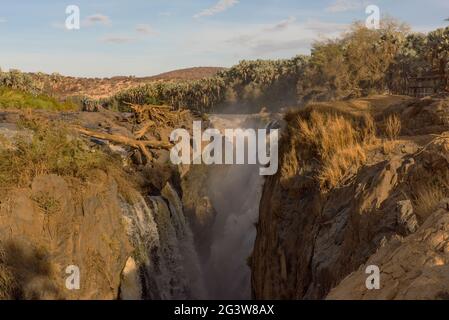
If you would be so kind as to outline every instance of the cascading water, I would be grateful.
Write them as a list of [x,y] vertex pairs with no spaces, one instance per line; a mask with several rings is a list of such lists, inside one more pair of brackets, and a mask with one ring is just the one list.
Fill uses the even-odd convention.
[[[259,175],[259,165],[245,165],[217,166],[211,172],[209,178],[208,185],[210,192],[209,196],[217,214],[213,229],[213,235],[210,245],[210,254],[204,264],[203,268],[209,299],[251,299],[250,272],[247,261],[252,251],[256,235],[255,224],[258,220],[259,206],[263,181],[263,177]],[[259,119],[254,119],[244,115],[215,115],[210,117],[211,125],[223,132],[224,129],[242,129],[251,128],[256,129],[264,126]]]
[[[176,190],[168,183],[161,192],[161,196],[149,196],[146,202],[142,196],[133,206],[123,201],[123,208],[127,222],[129,235],[136,250],[134,260],[128,261],[122,279],[121,298],[167,299],[251,299],[250,270],[246,262],[252,251],[256,235],[255,224],[258,220],[259,206],[263,182],[263,178],[259,173],[260,165],[217,165],[208,171],[207,183],[208,197],[216,211],[216,215],[212,225],[212,236],[207,237],[208,244],[200,244],[210,249],[203,252],[195,248],[194,235],[184,214],[182,202]],[[212,126],[222,131],[226,129],[256,129],[265,127],[264,123],[258,118],[242,115],[212,115],[210,119]]]
[[[131,275],[131,281],[121,281],[128,285],[121,288],[121,298],[166,299],[200,299],[205,297],[198,257],[195,250],[191,231],[182,211],[182,204],[175,190],[168,183],[160,196],[149,197],[150,207],[142,196],[137,202],[132,205],[122,201],[123,210],[127,223],[129,236],[136,250],[134,259],[139,268],[138,277]],[[140,297],[136,297],[135,293],[140,291]],[[127,277],[126,273],[123,277]]]
[[169,183],[162,191],[162,197],[151,197],[155,211],[155,219],[158,227],[162,252],[162,259],[171,276],[170,283],[179,283],[170,289],[177,291],[174,297],[183,298],[198,299],[205,298],[204,285],[197,253],[194,246],[193,236],[189,225],[184,215],[182,208],[182,203],[177,193]]
[[217,215],[213,230],[214,235],[211,242],[211,249],[209,258],[204,267],[210,299],[247,299],[251,298],[250,283],[250,270],[247,264],[247,260],[251,254],[256,235],[255,223],[258,219],[258,205],[260,198],[260,192],[262,184],[258,166],[251,166],[243,165],[239,166],[226,168],[223,175],[217,172],[210,177],[210,183],[216,187],[211,187],[211,199],[216,209]]

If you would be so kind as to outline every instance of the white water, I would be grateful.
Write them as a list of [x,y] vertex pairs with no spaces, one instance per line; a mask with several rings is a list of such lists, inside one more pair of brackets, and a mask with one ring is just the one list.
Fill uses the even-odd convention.
[[[134,261],[127,261],[128,273],[124,278],[121,297],[135,298],[137,292],[141,292],[140,297],[144,299],[251,299],[250,270],[246,261],[251,254],[256,235],[255,223],[258,219],[259,208],[263,179],[259,174],[259,165],[233,165],[231,166],[215,166],[207,180],[209,192],[208,196],[217,213],[213,226],[213,235],[208,244],[210,251],[205,256],[199,257],[194,245],[194,236],[183,212],[182,203],[177,193],[168,183],[159,196],[148,197],[147,201],[142,197],[134,206],[123,202],[123,208],[127,222],[129,235],[136,250]],[[214,115],[209,118],[216,129],[257,128],[263,127],[262,122],[243,115]]]
[[130,292],[134,292],[140,287],[141,299],[161,299],[165,300],[176,299],[200,299],[205,298],[203,283],[197,255],[194,247],[192,234],[183,214],[181,201],[173,188],[168,183],[161,196],[149,197],[150,207],[143,197],[133,206],[123,202],[122,206],[127,220],[128,233],[136,249],[135,258],[140,271],[140,282],[133,286],[128,284],[128,288],[122,288],[122,297],[133,296]]
[[[263,179],[259,174],[259,165],[233,165],[231,166],[218,166],[214,169],[209,177],[210,198],[217,214],[213,229],[213,237],[211,241],[211,250],[210,255],[204,265],[204,273],[209,299],[251,299],[250,269],[246,262],[251,254],[256,236],[255,224],[258,220],[259,208]],[[215,115],[210,117],[211,125],[223,132],[224,129],[251,128],[257,129],[263,126],[260,122],[244,115]]]

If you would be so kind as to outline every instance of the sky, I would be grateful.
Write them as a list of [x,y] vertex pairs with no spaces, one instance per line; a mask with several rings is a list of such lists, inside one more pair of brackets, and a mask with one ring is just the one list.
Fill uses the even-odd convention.
[[[229,67],[244,59],[266,59],[289,58],[299,54],[309,54],[312,42],[336,37],[355,20],[365,21],[367,17],[365,10],[368,5],[377,5],[382,15],[388,15],[407,23],[416,31],[424,32],[449,25],[449,0],[299,0],[89,0],[0,0],[0,66],[4,71],[13,68],[28,72],[59,73],[65,75],[89,77],[108,77],[122,75],[147,76],[176,69],[198,66],[212,66]],[[80,10],[80,30],[69,30],[65,27],[67,18],[66,7],[75,4]]]

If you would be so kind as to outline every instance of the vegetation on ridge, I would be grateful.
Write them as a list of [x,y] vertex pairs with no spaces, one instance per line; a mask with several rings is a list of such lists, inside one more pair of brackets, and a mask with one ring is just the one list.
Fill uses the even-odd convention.
[[[102,98],[96,103],[73,94],[73,102],[89,109],[91,105],[100,104],[111,109],[123,111],[129,111],[127,103],[140,104],[165,104],[202,111],[210,111],[225,105],[234,105],[237,110],[266,107],[276,109],[310,101],[322,101],[366,96],[371,94],[388,92],[402,94],[406,92],[409,79],[434,72],[444,78],[440,90],[446,90],[449,68],[449,28],[435,30],[427,34],[411,33],[408,27],[391,19],[384,19],[379,30],[367,29],[362,23],[354,23],[350,29],[337,39],[320,41],[313,44],[310,56],[298,56],[291,59],[243,61],[231,68],[220,71],[216,75],[198,80],[152,81],[142,85],[126,89],[107,98]],[[51,94],[51,89],[64,78],[56,74],[49,75],[39,74],[32,75],[13,70],[9,72],[0,72],[0,85],[34,94],[43,93]]]

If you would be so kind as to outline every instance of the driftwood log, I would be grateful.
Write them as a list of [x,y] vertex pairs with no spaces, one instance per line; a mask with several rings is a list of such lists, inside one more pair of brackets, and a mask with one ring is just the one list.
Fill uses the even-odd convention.
[[104,133],[91,130],[81,127],[77,126],[73,128],[80,133],[94,138],[111,141],[115,143],[129,146],[133,148],[139,149],[149,162],[153,159],[152,155],[148,149],[164,149],[168,150],[173,146],[169,143],[166,143],[161,141],[151,140],[139,140],[119,135]]
[[75,130],[80,133],[95,138],[105,140],[137,149],[146,157],[147,161],[152,161],[153,157],[150,150],[164,149],[168,150],[172,147],[171,143],[155,140],[150,140],[144,139],[145,135],[152,129],[156,129],[162,127],[173,127],[182,121],[183,116],[189,112],[189,110],[181,109],[176,109],[170,106],[162,105],[138,105],[127,103],[134,112],[136,121],[138,126],[133,130],[134,138],[127,137],[121,135],[105,133],[92,130],[79,126],[74,126]]

